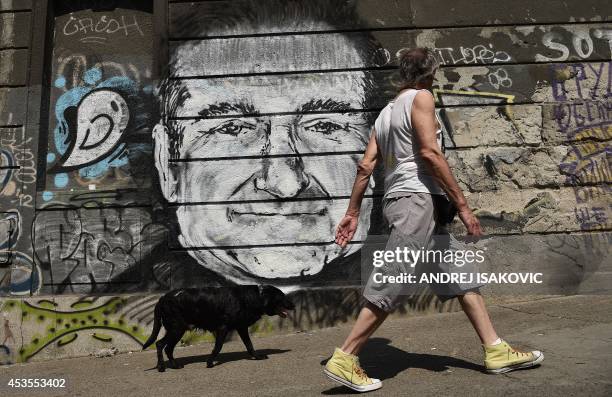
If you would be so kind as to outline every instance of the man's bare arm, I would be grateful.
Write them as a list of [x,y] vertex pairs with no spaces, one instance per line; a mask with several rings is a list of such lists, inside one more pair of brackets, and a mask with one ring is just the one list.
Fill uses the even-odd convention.
[[352,191],[348,209],[346,213],[357,216],[359,215],[362,200],[368,185],[369,180],[377,163],[378,157],[378,149],[375,135],[376,135],[375,129],[373,131],[362,159],[358,164],[357,172]]
[[357,172],[353,186],[348,208],[345,215],[338,225],[336,232],[336,237],[335,242],[344,248],[352,238],[357,228],[361,205],[363,197],[368,186],[369,180],[378,161],[378,148],[375,135],[377,133],[373,130],[365,152],[363,158],[358,164]]
[[435,119],[435,105],[432,95],[426,91],[421,91],[416,96],[414,100],[411,115],[412,125],[415,132],[415,137],[418,142],[419,154],[430,170],[431,174],[458,209],[459,215],[468,230],[468,234],[477,235],[481,235],[480,224],[468,206],[467,201],[453,175],[447,161],[438,144],[436,138],[437,125]]

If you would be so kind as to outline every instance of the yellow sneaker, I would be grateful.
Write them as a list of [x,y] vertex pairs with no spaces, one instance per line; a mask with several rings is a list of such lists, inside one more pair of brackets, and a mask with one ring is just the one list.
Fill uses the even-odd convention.
[[333,355],[328,361],[324,369],[324,373],[331,379],[358,392],[365,392],[375,390],[382,387],[382,383],[379,379],[369,378],[365,372],[360,366],[358,357],[344,352],[338,348],[336,348]]
[[485,353],[485,365],[487,373],[499,374],[518,369],[532,367],[538,365],[543,361],[544,357],[543,352],[535,350],[528,352],[521,352],[511,347],[507,342],[502,340],[502,342],[496,345],[488,346],[483,346]]

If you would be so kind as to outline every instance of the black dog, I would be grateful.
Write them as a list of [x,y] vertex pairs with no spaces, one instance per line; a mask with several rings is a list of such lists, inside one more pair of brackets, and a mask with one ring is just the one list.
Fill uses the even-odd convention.
[[169,292],[160,298],[155,308],[152,334],[143,346],[143,351],[156,340],[162,324],[166,330],[166,335],[156,343],[157,351],[157,369],[161,372],[165,371],[162,349],[166,352],[170,368],[182,368],[176,362],[173,356],[173,350],[186,330],[196,328],[211,331],[215,336],[215,344],[212,352],[207,361],[207,367],[214,367],[214,361],[221,349],[229,331],[233,330],[237,331],[251,356],[256,359],[266,359],[265,355],[256,354],[249,336],[248,327],[260,319],[263,314],[286,317],[287,311],[294,309],[294,304],[282,291],[272,286],[248,285],[250,286],[236,286],[180,289]]

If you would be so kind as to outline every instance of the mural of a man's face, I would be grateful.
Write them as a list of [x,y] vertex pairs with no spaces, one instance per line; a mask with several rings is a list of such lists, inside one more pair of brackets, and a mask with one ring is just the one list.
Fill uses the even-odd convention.
[[[199,248],[188,252],[202,264],[234,280],[243,281],[253,276],[272,279],[318,274],[326,263],[360,248],[354,244],[343,251],[333,243],[336,225],[346,211],[360,151],[365,148],[370,130],[363,113],[345,113],[346,109],[362,109],[364,100],[364,73],[336,74],[335,84],[330,84],[330,73],[262,76],[185,80],[181,83],[188,94],[175,115],[198,114],[198,119],[175,120],[172,128],[183,130],[178,157],[186,161],[168,163],[168,126],[160,124],[155,128],[156,163],[165,197],[173,203],[198,203],[178,206],[177,213],[182,247]],[[326,42],[304,35],[291,45],[318,46],[313,51],[324,57],[338,56]],[[355,240],[364,239],[368,229],[371,200],[364,199],[361,221]],[[176,58],[191,56],[192,47],[176,51]],[[356,46],[347,39],[344,51],[357,53]],[[245,64],[257,62],[253,59],[244,59]]]

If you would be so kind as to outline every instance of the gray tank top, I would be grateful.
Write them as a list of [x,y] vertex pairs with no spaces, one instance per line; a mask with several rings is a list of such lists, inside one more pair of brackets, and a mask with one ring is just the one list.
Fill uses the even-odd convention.
[[[430,174],[419,153],[418,144],[414,138],[414,132],[411,121],[411,115],[412,105],[415,97],[420,90],[411,89],[403,92],[392,101],[388,103],[380,113],[375,123],[376,138],[384,167],[384,198],[395,196],[402,192],[423,192],[433,194],[445,194]],[[441,148],[442,132],[439,128],[436,133],[438,144]]]

